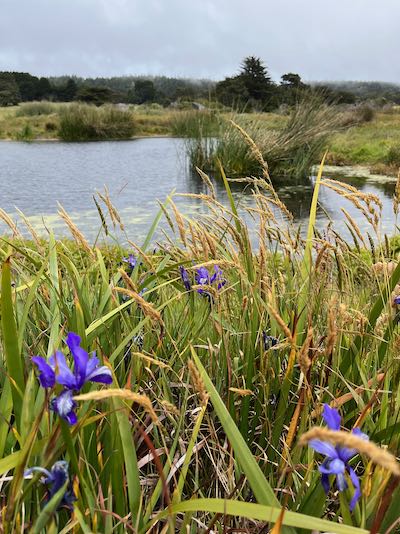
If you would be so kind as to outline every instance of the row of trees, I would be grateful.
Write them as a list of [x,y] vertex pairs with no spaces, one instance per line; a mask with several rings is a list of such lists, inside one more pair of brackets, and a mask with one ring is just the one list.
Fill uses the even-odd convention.
[[[249,56],[242,62],[239,74],[232,77],[228,77],[216,84],[215,90],[217,99],[224,105],[238,109],[268,111],[276,108],[283,104],[293,105],[305,91],[310,91],[314,89],[302,81],[300,75],[293,73],[282,74],[279,85],[273,82],[266,67],[259,57]],[[319,86],[318,91],[329,101],[343,103],[352,103],[356,101],[355,95],[342,90],[337,91],[326,86]]]
[[165,106],[178,100],[215,100],[228,107],[243,110],[272,110],[283,104],[291,105],[296,102],[303,92],[316,89],[329,101],[343,103],[352,103],[368,98],[380,98],[385,101],[400,103],[400,87],[388,84],[351,82],[325,85],[315,84],[311,87],[303,82],[297,73],[288,73],[283,75],[279,83],[275,83],[271,78],[266,67],[260,58],[249,56],[242,63],[238,74],[227,78],[216,84],[208,80],[195,80],[172,78],[162,76],[149,78],[131,76],[104,78],[55,77],[49,78],[33,76],[27,73],[11,72],[0,72],[0,106],[13,105],[26,101],[39,100],[67,101],[78,100],[99,105],[108,102],[117,102],[141,104],[155,102]]
[[186,99],[190,100],[208,98],[214,86],[214,82],[199,80],[191,80],[162,77],[156,77],[152,79],[145,79],[137,77],[93,78],[84,79],[75,77],[68,77],[38,78],[27,73],[11,72],[0,72],[0,106],[14,105],[20,102],[38,100],[67,101],[78,100],[99,105],[108,102],[137,103],[137,104],[157,102],[165,106],[178,99]]

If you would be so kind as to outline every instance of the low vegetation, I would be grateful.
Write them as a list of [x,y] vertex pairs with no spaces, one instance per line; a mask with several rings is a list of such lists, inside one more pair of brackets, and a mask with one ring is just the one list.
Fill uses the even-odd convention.
[[81,104],[72,104],[63,109],[60,115],[60,124],[58,134],[61,140],[68,141],[87,141],[117,139],[128,139],[132,137],[135,131],[135,125],[132,113],[130,111],[120,110],[112,106],[105,106],[99,107]]
[[[163,135],[199,139],[203,139],[202,143],[194,143],[187,147],[195,152],[191,160],[206,168],[208,163],[208,155],[219,145],[228,167],[229,160],[228,153],[237,154],[235,166],[240,175],[244,154],[249,150],[243,143],[243,137],[229,124],[232,119],[239,125],[262,147],[264,142],[270,143],[271,139],[278,138],[288,132],[289,108],[286,113],[245,113],[241,114],[218,110],[197,111],[188,109],[179,110],[163,108],[157,105],[129,106],[133,118],[135,127],[133,136],[152,136]],[[335,108],[340,129],[327,144],[328,152],[327,163],[334,165],[365,165],[371,167],[372,171],[387,174],[397,175],[400,159],[398,155],[400,144],[400,108],[395,107],[385,110],[374,110],[365,105],[359,108],[351,109]],[[60,139],[60,116],[71,105],[43,102],[34,102],[12,107],[0,108],[0,139],[11,139],[29,141],[48,139],[53,140]],[[315,164],[322,155],[315,149],[316,156],[312,156]],[[205,137],[214,141],[207,141],[211,146],[204,150]],[[262,149],[266,158],[271,157],[267,150]],[[247,163],[242,165],[243,169],[251,169]],[[220,143],[214,143],[218,136],[222,137]],[[304,116],[305,124],[311,124]],[[321,141],[323,136],[318,134]]]
[[[9,226],[9,235],[0,243],[1,277],[0,471],[3,532],[102,532],[106,533],[268,531],[287,533],[318,531],[351,534],[394,532],[399,521],[400,465],[396,458],[400,452],[399,425],[400,270],[398,240],[380,236],[380,202],[372,195],[365,195],[343,183],[317,178],[306,238],[301,236],[271,184],[266,167],[261,178],[250,181],[258,207],[250,212],[258,219],[259,243],[255,250],[225,181],[231,208],[220,205],[208,176],[203,176],[210,193],[201,196],[207,209],[196,221],[180,214],[171,197],[162,207],[172,231],[164,243],[152,244],[158,217],[143,244],[120,247],[112,237],[115,227],[124,232],[121,219],[107,195],[96,198],[102,230],[108,237],[102,246],[89,244],[65,211],[59,210],[74,240],[40,239],[26,218],[29,240],[3,211],[0,218]],[[370,225],[369,239],[361,234],[351,217],[347,221],[354,241],[348,243],[331,228],[321,236],[314,229],[319,188],[329,187],[353,202]],[[399,182],[393,208],[397,218],[400,200]]]
[[297,104],[280,129],[266,129],[261,121],[247,122],[242,129],[241,122],[243,115],[239,115],[229,122],[204,112],[191,116],[191,120],[186,121],[188,128],[187,132],[181,127],[180,131],[187,137],[187,150],[191,165],[213,173],[217,172],[220,164],[229,176],[240,177],[260,174],[266,161],[274,180],[285,175],[295,179],[308,179],[312,167],[318,159],[332,134],[340,128],[341,122],[335,109],[316,97],[311,95]]

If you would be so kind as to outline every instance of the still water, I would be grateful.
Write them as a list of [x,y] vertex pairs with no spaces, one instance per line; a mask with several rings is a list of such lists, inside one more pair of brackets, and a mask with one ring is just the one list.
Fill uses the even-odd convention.
[[[164,201],[171,192],[182,193],[207,193],[201,179],[190,171],[185,155],[184,141],[179,139],[153,138],[129,141],[82,143],[41,142],[37,143],[0,142],[0,178],[1,190],[0,207],[13,216],[18,208],[27,215],[36,229],[45,231],[45,225],[52,228],[57,236],[68,235],[64,224],[57,215],[57,202],[61,203],[88,239],[94,239],[100,227],[99,217],[92,196],[107,185],[112,200],[122,216],[129,238],[138,243],[143,239],[158,211],[157,200]],[[345,207],[364,231],[371,231],[362,215],[347,201],[329,189],[322,188],[320,195],[320,207],[318,213],[318,226],[323,229],[330,217],[339,232],[345,231],[344,217],[340,208]],[[392,208],[394,182],[389,180],[367,181],[352,178],[345,180],[365,192],[370,192],[379,196],[383,204],[383,232],[393,233],[395,224]],[[284,185],[279,186],[278,193],[294,216],[296,221],[305,228],[312,194],[311,179],[309,185],[296,186]],[[203,213],[204,207],[199,200],[175,197],[175,201],[183,213],[193,215]],[[253,206],[254,202],[250,191],[236,185],[233,189],[236,200],[242,209]],[[227,197],[222,184],[216,180],[215,185],[219,201],[226,205]],[[252,217],[245,216],[252,227]]]

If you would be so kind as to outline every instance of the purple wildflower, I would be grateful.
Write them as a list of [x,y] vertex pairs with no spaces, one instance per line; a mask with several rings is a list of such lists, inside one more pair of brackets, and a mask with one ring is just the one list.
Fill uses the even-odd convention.
[[[214,265],[214,273],[211,275],[206,267],[201,267],[196,270],[195,280],[198,285],[208,285],[210,286],[216,282],[218,291],[226,284],[226,279],[223,278],[223,272],[218,265]],[[205,290],[199,288],[197,293],[209,295],[209,293]]]
[[278,339],[275,337],[268,335],[267,334],[265,330],[263,330],[262,333],[262,335],[264,347],[265,350],[268,350],[279,343],[279,339]]
[[51,408],[71,425],[75,424],[77,420],[74,410],[77,404],[73,401],[73,391],[78,391],[82,389],[87,382],[96,382],[106,384],[112,384],[112,375],[110,369],[105,366],[99,366],[99,359],[93,355],[90,359],[88,354],[80,345],[81,339],[77,334],[70,332],[67,337],[66,343],[70,349],[74,362],[74,371],[70,369],[62,352],[58,351],[47,360],[37,355],[31,359],[39,369],[39,381],[42,387],[47,388],[52,388],[57,384],[63,386],[64,388],[60,395],[54,398],[51,402]]
[[393,301],[394,305],[400,305],[400,296],[396,296]]
[[129,267],[133,270],[136,266],[137,262],[137,258],[133,255],[135,254],[131,254],[127,257],[123,257],[122,260],[123,262],[127,263]]
[[25,478],[35,472],[41,472],[44,476],[40,481],[50,487],[49,490],[47,500],[49,500],[68,482],[65,493],[60,503],[59,508],[64,507],[62,506],[72,509],[72,503],[77,500],[73,490],[72,482],[70,479],[69,474],[68,463],[65,461],[56,461],[50,471],[41,467],[33,467],[25,471],[24,476]]
[[[346,472],[350,477],[354,489],[354,493],[350,503],[350,511],[352,511],[361,495],[360,482],[357,475],[348,462],[358,453],[355,449],[351,449],[339,446],[335,446],[328,442],[320,440],[312,440],[308,443],[314,450],[326,457],[319,469],[321,475],[321,483],[326,493],[329,493],[330,485],[329,475],[334,475],[336,479],[336,483],[337,489],[341,492],[347,489],[348,485],[345,476]],[[324,403],[323,418],[329,429],[335,431],[340,430],[341,422],[341,418],[339,412],[335,409]],[[368,436],[361,432],[360,428],[355,428],[352,432],[362,439],[369,440]]]
[[191,283],[188,271],[182,266],[179,266],[180,275],[184,285],[186,291],[190,291],[191,287]]

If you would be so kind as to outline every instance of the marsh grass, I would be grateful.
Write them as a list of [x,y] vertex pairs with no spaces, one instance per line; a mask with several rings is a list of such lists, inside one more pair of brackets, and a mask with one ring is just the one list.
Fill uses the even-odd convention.
[[[323,236],[314,232],[317,198],[314,194],[307,237],[302,238],[272,186],[255,144],[251,149],[263,169],[262,178],[252,181],[256,206],[249,211],[258,222],[259,244],[253,249],[246,226],[238,213],[223,172],[231,208],[220,205],[208,177],[209,194],[199,195],[208,209],[201,218],[191,219],[180,214],[172,198],[166,200],[145,241],[129,249],[109,240],[114,227],[120,224],[107,193],[97,198],[102,230],[109,236],[102,246],[90,244],[62,210],[62,216],[72,233],[73,241],[57,241],[50,232],[48,240],[22,239],[19,228],[3,211],[0,216],[12,233],[0,242],[0,258],[2,263],[1,316],[2,372],[0,376],[0,489],[2,532],[40,532],[152,532],[218,532],[241,529],[250,532],[268,531],[276,522],[283,533],[319,531],[352,534],[386,531],[399,517],[398,460],[379,453],[380,447],[397,456],[399,449],[400,412],[399,395],[399,310],[393,306],[393,295],[399,293],[400,269],[398,253],[390,240],[379,234],[379,208],[370,196],[337,182],[318,179],[317,187],[334,187],[338,195],[351,199],[370,223],[371,241],[354,234],[354,242],[348,243],[330,227]],[[112,369],[114,379],[109,396],[106,388],[88,386],[78,401],[78,424],[68,429],[49,409],[48,398],[38,384],[30,358],[66,349],[63,340],[69,330],[79,333],[87,350],[96,350],[103,363]],[[376,445],[351,463],[362,480],[362,499],[351,515],[347,507],[353,488],[339,496],[332,490],[327,499],[320,483],[320,456],[297,443],[303,434],[320,424],[323,402],[340,408],[346,430],[359,425]],[[44,489],[37,479],[22,480],[23,469],[36,465],[48,468],[58,459],[68,460],[77,496],[73,513],[55,511],[54,501],[44,508]],[[193,290],[185,291],[178,266],[185,266],[192,280],[197,266],[222,267],[227,283],[209,299]],[[154,248],[153,235],[162,214],[166,213],[172,233]],[[130,270],[121,259],[132,251],[138,256],[137,266]],[[279,340],[273,345],[265,342],[265,334]]]
[[[341,128],[341,122],[337,112],[333,107],[328,106],[317,96],[308,96],[296,105],[281,129],[269,128],[259,120],[247,120],[242,124],[243,115],[232,116],[230,121],[217,121],[218,131],[203,126],[204,117],[192,115],[187,119],[187,152],[191,166],[201,168],[207,172],[216,172],[220,162],[229,176],[238,177],[261,174],[263,169],[253,152],[251,147],[242,134],[240,128],[255,142],[268,165],[272,178],[276,180],[283,176],[289,176],[294,180],[302,180],[309,177],[312,166],[318,161],[332,134]],[[182,124],[180,130],[185,131]],[[239,130],[234,124],[240,125]]]
[[20,104],[17,108],[15,112],[15,117],[25,117],[56,114],[55,113],[60,113],[61,105],[56,103],[45,101],[39,101],[35,102],[28,102]]
[[97,107],[93,105],[79,104],[71,104],[67,108],[63,108],[60,117],[60,124],[58,134],[60,138],[65,141],[86,141],[116,139],[128,139],[132,137],[135,132],[135,125],[133,116],[131,112],[118,109],[112,105],[107,106]]

